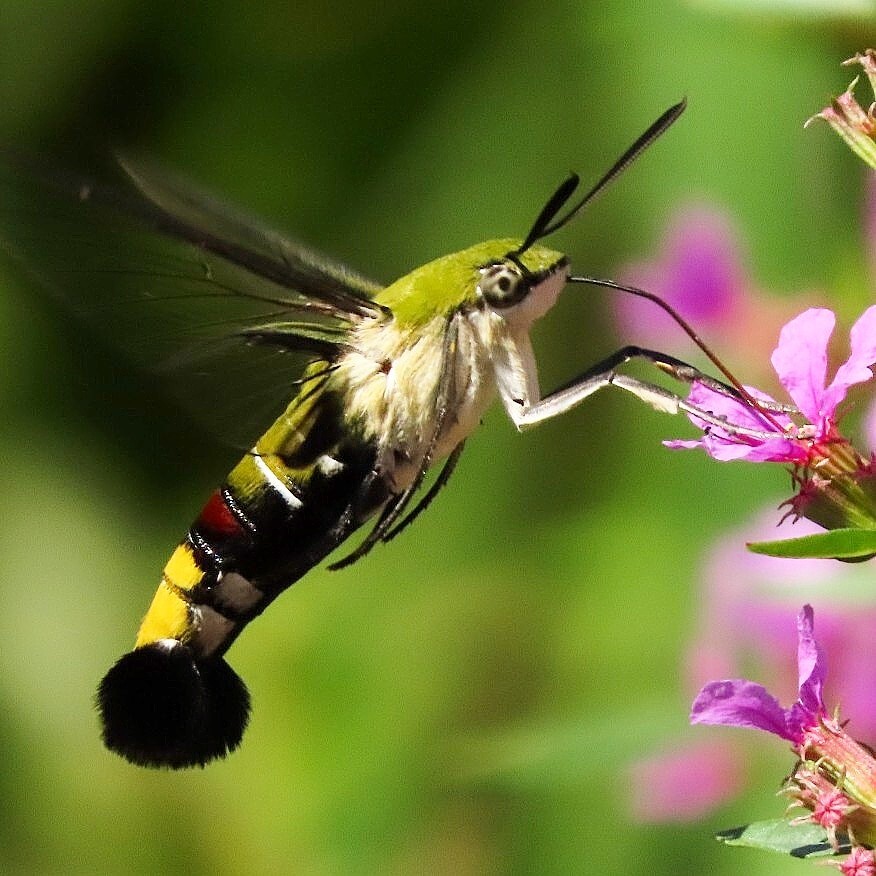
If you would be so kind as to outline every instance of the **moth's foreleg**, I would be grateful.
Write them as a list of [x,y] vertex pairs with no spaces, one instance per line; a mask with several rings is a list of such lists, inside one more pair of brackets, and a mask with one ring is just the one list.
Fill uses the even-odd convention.
[[[751,429],[730,424],[723,418],[700,408],[668,389],[618,372],[620,366],[634,359],[641,359],[650,363],[659,370],[681,382],[690,384],[699,383],[711,390],[745,404],[745,400],[735,388],[707,375],[694,366],[666,354],[635,346],[626,346],[595,365],[569,383],[545,397],[528,405],[506,401],[506,406],[518,428],[522,430],[569,411],[599,390],[611,386],[627,391],[658,411],[671,414],[688,413],[727,432],[761,438],[774,436],[774,432]],[[771,411],[794,412],[793,408],[765,401],[763,408]]]

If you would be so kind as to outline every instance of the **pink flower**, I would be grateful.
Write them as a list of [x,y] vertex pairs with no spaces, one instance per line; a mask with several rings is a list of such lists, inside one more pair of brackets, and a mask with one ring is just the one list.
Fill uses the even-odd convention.
[[638,760],[629,767],[630,807],[633,817],[640,822],[692,821],[724,802],[730,796],[739,793],[743,786],[742,754],[716,740],[665,752]]
[[[683,206],[670,218],[657,254],[651,258],[628,264],[619,270],[621,282],[646,289],[662,298],[707,338],[719,338],[731,348],[745,348],[757,361],[761,352],[766,356],[780,327],[790,317],[789,300],[771,296],[759,289],[748,268],[744,244],[730,216],[718,206],[694,203]],[[622,337],[643,345],[685,356],[687,340],[666,314],[631,296],[618,295],[612,301]],[[802,296],[796,293],[794,300],[799,302]]]
[[762,685],[743,679],[710,682],[701,689],[692,706],[691,723],[715,724],[763,730],[791,742],[798,762],[784,789],[797,803],[810,811],[804,818],[825,828],[832,843],[837,845],[837,831],[841,829],[856,844],[872,845],[876,836],[876,760],[870,750],[850,737],[839,719],[828,715],[823,700],[823,688],[826,672],[824,655],[814,637],[813,610],[806,604],[798,615],[797,634],[798,699],[786,709]]
[[[622,281],[651,291],[668,301],[681,314],[700,330],[728,328],[738,307],[742,304],[746,290],[746,281],[737,234],[729,219],[721,210],[705,205],[683,207],[669,223],[657,258],[628,265],[620,271]],[[642,306],[642,302],[626,295],[616,298],[616,312],[625,334],[645,342],[657,344],[664,341],[672,326],[669,317]]]
[[[869,380],[873,375],[871,367],[876,361],[876,305],[867,309],[851,329],[851,352],[845,363],[840,366],[831,382],[827,384],[827,349],[836,320],[830,309],[810,308],[784,326],[771,360],[780,381],[805,422],[799,423],[788,414],[772,411],[765,414],[756,411],[746,403],[716,392],[700,384],[694,384],[688,398],[692,404],[727,421],[728,429],[706,424],[692,415],[692,422],[706,432],[701,439],[691,441],[679,440],[664,442],[669,447],[675,449],[701,447],[713,458],[724,461],[735,459],[782,462],[800,466],[810,465],[831,455],[830,445],[844,441],[836,430],[839,406],[852,386]],[[773,402],[765,393],[749,389],[754,399]]]
[[[819,604],[819,642],[831,658],[834,697],[862,739],[876,742],[876,608],[866,600],[872,589],[872,575],[867,564],[840,563],[814,559],[781,559],[746,551],[745,543],[784,536],[783,530],[792,528],[795,535],[808,535],[821,530],[807,519],[781,525],[776,536],[777,513],[774,508],[719,539],[708,552],[700,576],[704,582],[698,593],[699,617],[691,640],[684,653],[680,669],[687,689],[695,692],[711,679],[737,676],[741,667],[755,666],[770,690],[784,692],[790,699],[797,682],[782,656],[795,646],[794,618],[802,600]],[[680,734],[674,741],[666,740],[659,751],[647,754],[629,767],[632,816],[648,822],[698,819],[735,797],[750,780],[746,766],[755,760],[759,739],[727,734],[698,744]]]
[[740,666],[755,666],[774,690],[791,691],[795,682],[780,656],[793,646],[793,618],[802,600],[819,604],[819,641],[831,657],[835,695],[862,738],[876,741],[876,611],[868,596],[872,590],[872,572],[867,564],[834,562],[817,559],[784,559],[752,553],[745,548],[746,542],[766,540],[771,537],[814,534],[820,528],[806,519],[776,527],[777,512],[772,509],[746,525],[725,535],[714,546],[706,557],[699,623],[685,659],[691,689],[696,690],[710,679],[734,675]]
[[[873,116],[873,106],[866,109],[859,104],[854,93],[858,81],[857,77],[850,84],[845,92],[832,100],[831,105],[808,120],[807,125],[817,118],[827,121],[836,132],[860,158],[872,167],[876,167],[876,123]],[[847,66],[859,63],[870,81],[871,88],[876,94],[876,53],[869,49],[843,62]]]
[[798,699],[790,708],[784,709],[779,703],[762,685],[743,679],[710,682],[703,687],[693,703],[690,719],[693,724],[717,724],[765,730],[798,745],[802,744],[809,729],[817,726],[826,713],[822,698],[822,690],[825,672],[824,658],[813,636],[813,612],[811,606],[805,605],[798,618]]
[[812,820],[827,830],[836,830],[844,821],[848,815],[852,805],[848,797],[836,788],[832,788],[816,797],[812,812]]
[[844,876],[876,876],[876,855],[873,850],[864,848],[860,846],[856,846],[852,850],[850,854],[843,862],[835,864]]

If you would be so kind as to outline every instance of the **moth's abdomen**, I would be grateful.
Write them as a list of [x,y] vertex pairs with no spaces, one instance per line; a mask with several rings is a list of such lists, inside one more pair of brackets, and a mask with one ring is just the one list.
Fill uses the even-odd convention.
[[265,548],[258,529],[267,529],[271,523],[272,509],[267,501],[254,503],[253,509],[261,519],[259,526],[242,512],[231,488],[227,486],[214,492],[184,539],[174,551],[165,567],[153,600],[141,624],[136,641],[137,649],[169,638],[189,645],[199,659],[222,655],[242,626],[257,612],[266,595],[255,582],[240,572],[241,567],[252,566],[252,561]]
[[222,657],[244,627],[281,593],[329,553],[388,498],[387,487],[375,471],[376,448],[371,444],[349,435],[337,442],[334,425],[314,418],[294,452],[270,450],[279,446],[277,430],[289,427],[281,419],[231,472],[225,485],[211,496],[193,525],[169,559],[152,602],[140,626],[134,650],[120,659],[101,683],[97,700],[106,746],[137,764],[174,768],[201,765],[234,749],[240,742],[249,711],[249,697],[244,686]]
[[136,765],[176,768],[201,766],[232,751],[239,745],[248,720],[250,699],[244,683],[222,658],[197,659],[192,649],[175,639],[164,639],[135,649],[118,660],[101,682],[97,697],[103,725],[103,740],[106,746]]
[[236,572],[222,568],[254,548],[253,534],[230,510],[231,494],[227,489],[215,491],[185,538],[169,559],[151,604],[141,624],[133,650],[119,659],[101,682],[96,698],[106,746],[137,765],[176,768],[201,766],[234,750],[240,743],[249,715],[249,695],[244,684],[221,656],[250,612],[265,598],[255,585]]

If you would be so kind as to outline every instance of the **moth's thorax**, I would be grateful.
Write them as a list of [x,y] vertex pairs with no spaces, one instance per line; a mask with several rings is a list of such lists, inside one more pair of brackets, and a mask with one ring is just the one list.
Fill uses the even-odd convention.
[[[446,455],[475,429],[496,394],[497,382],[523,400],[537,396],[536,370],[528,335],[532,323],[551,309],[564,286],[568,271],[562,256],[545,251],[543,258],[556,255],[560,262],[520,302],[505,308],[493,308],[475,292],[460,304],[424,319],[411,319],[408,310],[392,318],[378,317],[362,320],[352,331],[348,351],[343,354],[330,381],[342,398],[347,423],[367,440],[377,444],[379,463],[394,488],[402,488],[415,476],[435,430],[438,393],[443,368],[448,367],[454,378],[447,392],[448,410],[435,452],[436,459]],[[445,361],[447,331],[453,319],[458,331],[451,364]],[[424,289],[436,279],[426,272],[417,281]]]
[[[434,430],[436,414],[436,398],[444,360],[444,337],[448,326],[445,318],[437,317],[419,328],[401,325],[395,321],[367,320],[354,330],[350,351],[344,354],[331,381],[343,394],[345,413],[349,424],[369,440],[377,443],[382,466],[396,488],[401,488],[415,472]],[[450,394],[453,401],[437,448],[436,457],[444,456],[473,429],[492,398],[494,389],[488,361],[484,358],[469,326],[463,319],[456,347],[455,384]]]

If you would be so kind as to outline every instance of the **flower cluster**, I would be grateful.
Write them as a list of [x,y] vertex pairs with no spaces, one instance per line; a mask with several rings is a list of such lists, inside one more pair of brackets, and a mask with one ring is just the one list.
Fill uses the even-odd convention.
[[[876,698],[873,693],[876,659],[876,606],[866,602],[873,588],[869,563],[833,563],[818,559],[786,559],[747,551],[745,543],[776,537],[776,509],[766,507],[751,520],[721,536],[704,555],[699,578],[697,617],[692,637],[681,654],[680,681],[691,696],[711,679],[733,677],[742,666],[755,668],[771,689],[790,690],[793,680],[783,657],[794,644],[793,620],[801,601],[817,603],[819,612],[819,640],[832,660],[832,691],[861,738],[876,741]],[[630,765],[631,809],[636,820],[650,822],[689,821],[703,817],[742,793],[759,740],[726,736],[708,739],[684,731],[664,739]],[[780,538],[785,529],[801,536],[817,533],[820,527],[803,519],[792,526],[790,520],[778,528]]]
[[[745,387],[748,398],[736,398],[695,382],[687,400],[694,408],[712,415],[712,423],[692,416],[693,423],[704,430],[703,438],[693,441],[678,440],[665,443],[672,448],[700,447],[715,459],[782,462],[792,465],[797,492],[789,504],[794,517],[805,516],[826,529],[853,528],[876,530],[876,470],[873,456],[862,456],[839,431],[840,407],[852,386],[871,380],[876,356],[876,307],[870,307],[851,329],[851,354],[839,368],[831,382],[827,383],[828,345],[836,322],[832,312],[823,308],[811,308],[784,325],[771,362],[792,404],[781,404],[757,389]],[[854,96],[857,79],[832,104],[813,117],[826,120],[861,158],[876,168],[876,118],[873,104],[865,111]],[[844,62],[861,66],[876,94],[876,52],[868,50]],[[733,264],[726,256],[716,261],[716,265]],[[718,287],[734,288],[734,283],[725,282]],[[735,272],[724,272],[725,277],[736,276]]]
[[797,628],[798,700],[786,709],[760,684],[744,679],[713,681],[704,686],[692,704],[690,721],[695,724],[714,724],[762,730],[790,742],[799,760],[784,789],[794,804],[808,811],[799,820],[820,825],[837,849],[841,838],[851,844],[854,856],[843,863],[843,868],[851,860],[857,868],[874,859],[870,847],[876,844],[876,760],[871,751],[850,737],[836,715],[829,715],[824,703],[823,690],[826,673],[825,657],[814,636],[814,617],[812,608],[806,605],[799,614]]
[[[801,557],[837,557],[860,560],[876,556],[876,454],[859,451],[840,428],[852,390],[871,381],[876,370],[876,308],[867,308],[851,328],[848,356],[838,368],[829,369],[829,353],[836,323],[833,311],[812,306],[784,324],[769,361],[786,396],[776,398],[759,389],[739,384],[707,348],[702,347],[733,385],[722,384],[691,367],[663,370],[692,384],[686,400],[677,405],[703,433],[696,439],[665,441],[671,449],[699,448],[718,461],[776,462],[790,466],[795,490],[787,515],[805,531],[802,539],[752,547],[774,556],[741,556],[737,537],[726,575],[713,575],[700,623],[702,633],[687,654],[690,678],[723,678],[703,684],[692,706],[690,722],[760,729],[789,742],[798,761],[782,789],[792,803],[784,819],[766,825],[782,824],[781,837],[758,847],[797,852],[797,826],[805,825],[842,859],[831,862],[846,876],[876,876],[876,753],[848,734],[845,723],[824,707],[825,657],[814,636],[813,608],[806,604],[797,617],[798,696],[787,709],[761,684],[734,676],[740,657],[754,654],[769,663],[785,644],[778,627],[792,590],[796,608],[802,588],[828,604],[819,614],[821,633],[840,669],[837,690],[858,731],[871,738],[875,729],[876,605],[866,568]],[[670,227],[658,257],[629,267],[623,280],[661,295],[680,315],[725,337],[740,338],[733,332],[750,331],[744,345],[757,351],[764,328],[778,312],[745,276],[732,227],[719,213],[700,207],[681,214]],[[690,819],[717,805],[740,787],[741,758],[736,750],[713,741],[642,760],[632,768],[637,816],[646,820]],[[864,109],[854,96],[857,80],[816,117],[827,121],[865,162],[876,168],[876,103]],[[619,321],[647,342],[660,327],[636,322],[637,312],[620,304]],[[845,62],[860,65],[876,95],[876,52],[869,50]],[[867,228],[876,269],[876,185],[871,185]],[[876,404],[867,420],[871,447],[876,447]],[[755,830],[743,844],[765,843]],[[864,598],[863,604],[851,594],[856,587]]]
[[851,329],[851,353],[828,384],[827,379],[828,345],[836,322],[832,311],[822,308],[811,308],[785,325],[771,359],[774,369],[792,404],[779,403],[762,391],[747,386],[748,400],[718,392],[701,383],[694,383],[687,400],[699,410],[708,412],[727,426],[717,426],[691,415],[691,421],[705,432],[700,439],[666,441],[666,446],[675,449],[701,448],[718,461],[784,462],[793,466],[798,493],[790,503],[794,515],[807,517],[827,529],[846,527],[876,529],[876,486],[873,457],[863,457],[839,431],[840,408],[850,388],[873,378],[872,364],[876,363],[876,306],[868,308]]
[[[807,124],[815,119],[822,119],[828,122],[831,126],[855,153],[870,166],[876,168],[876,121],[873,103],[865,110],[857,101],[854,92],[859,78],[855,78],[844,93],[834,99],[831,105],[812,117]],[[860,64],[870,83],[871,87],[876,95],[876,53],[871,48],[845,61],[845,65]]]

